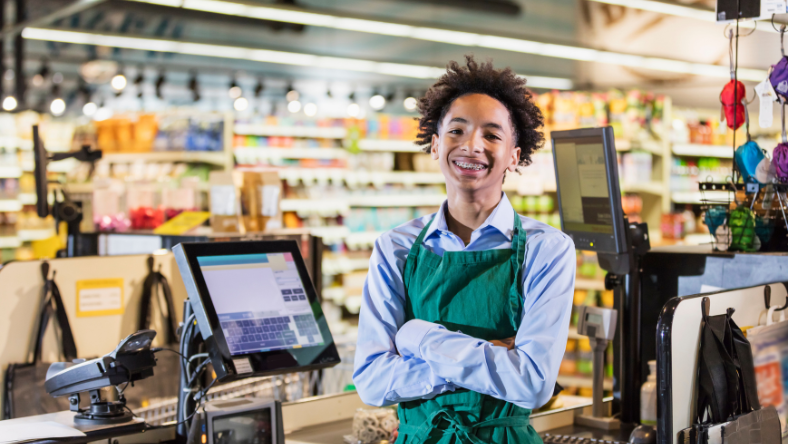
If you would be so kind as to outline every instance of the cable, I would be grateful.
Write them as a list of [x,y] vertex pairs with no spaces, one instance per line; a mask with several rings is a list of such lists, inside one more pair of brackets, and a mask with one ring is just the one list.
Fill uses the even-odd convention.
[[207,386],[198,393],[195,397],[197,404],[193,412],[187,417],[180,421],[173,424],[165,424],[157,426],[151,426],[147,428],[148,430],[168,427],[177,426],[184,423],[189,421],[199,410],[202,402],[207,393],[212,386],[217,382],[217,378],[214,378]]
[[151,350],[154,354],[159,352],[162,351],[169,351],[178,355],[182,358],[182,365],[186,365],[186,359],[187,359],[183,354],[178,351],[169,348],[163,347],[158,347],[156,348],[152,348]]

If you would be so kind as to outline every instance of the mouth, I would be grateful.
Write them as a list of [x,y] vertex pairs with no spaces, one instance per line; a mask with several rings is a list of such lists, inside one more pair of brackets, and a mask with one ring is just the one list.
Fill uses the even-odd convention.
[[463,170],[472,171],[480,171],[484,170],[488,168],[488,166],[482,163],[455,160],[451,162],[458,167]]

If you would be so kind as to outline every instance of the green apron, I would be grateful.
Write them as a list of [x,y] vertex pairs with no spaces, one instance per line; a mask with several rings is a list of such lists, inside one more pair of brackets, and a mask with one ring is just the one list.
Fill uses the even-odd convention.
[[[515,336],[521,320],[523,301],[521,285],[526,238],[519,216],[515,213],[512,249],[504,249],[468,252],[444,252],[443,258],[421,245],[432,221],[423,229],[410,250],[403,273],[406,292],[406,320],[419,319],[443,325],[449,330],[458,331],[483,340],[503,339]],[[432,398],[399,403],[398,413],[400,421],[398,444],[461,444],[510,443],[541,444],[541,440],[529,422],[531,411],[502,400],[465,389],[459,389]]]

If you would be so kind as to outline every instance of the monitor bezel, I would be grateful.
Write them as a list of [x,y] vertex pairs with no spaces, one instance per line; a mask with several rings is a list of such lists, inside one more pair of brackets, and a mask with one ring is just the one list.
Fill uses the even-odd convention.
[[205,416],[206,430],[208,434],[207,440],[209,444],[214,444],[213,438],[214,432],[214,420],[242,415],[263,410],[270,410],[270,415],[272,444],[283,444],[279,439],[281,426],[280,415],[281,409],[277,409],[277,402],[273,400],[262,401],[256,400],[246,406],[232,407],[227,409],[217,410],[205,410]]
[[[333,337],[329,329],[314,286],[297,243],[292,240],[275,240],[270,241],[199,242],[178,244],[172,251],[181,250],[188,263],[191,278],[197,290],[197,301],[192,300],[192,294],[189,295],[200,331],[209,348],[213,348],[214,353],[209,352],[213,361],[215,357],[220,357],[222,362],[211,362],[221,383],[248,377],[273,375],[298,371],[306,371],[324,368],[336,365],[340,360]],[[305,354],[316,347],[303,347],[233,355],[230,351],[218,316],[198,262],[198,257],[251,254],[275,254],[278,253],[290,253],[293,258],[314,316],[325,342],[324,350],[312,359],[310,364],[299,365],[294,355]],[[253,372],[239,373],[235,366],[235,360],[248,358]]]
[[[625,226],[624,214],[622,208],[618,172],[618,162],[613,127],[605,127],[555,131],[551,132],[552,153],[556,178],[556,191],[562,231],[574,239],[580,238],[589,239],[594,243],[594,247],[581,244],[575,246],[579,250],[593,251],[600,253],[622,254],[626,253]],[[580,231],[566,229],[561,200],[561,187],[557,164],[556,144],[569,139],[584,138],[601,136],[605,158],[608,190],[613,216],[613,235],[611,240],[610,235]]]

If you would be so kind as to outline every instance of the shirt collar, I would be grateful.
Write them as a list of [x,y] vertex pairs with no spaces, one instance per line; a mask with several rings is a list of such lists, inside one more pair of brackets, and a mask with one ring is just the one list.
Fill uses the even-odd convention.
[[[481,230],[489,226],[494,228],[510,240],[512,238],[514,227],[514,218],[515,212],[506,194],[502,191],[502,197],[499,203],[481,226],[477,230]],[[447,210],[448,200],[446,200],[440,207],[425,235],[425,239],[428,238],[437,231],[444,232],[448,232],[448,228],[445,215]]]

